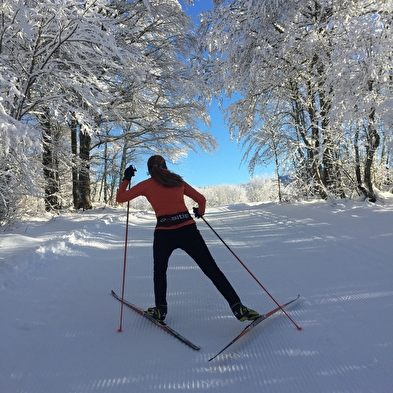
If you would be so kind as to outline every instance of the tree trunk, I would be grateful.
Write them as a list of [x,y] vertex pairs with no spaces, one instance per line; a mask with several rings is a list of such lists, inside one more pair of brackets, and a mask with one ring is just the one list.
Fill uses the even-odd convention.
[[58,198],[59,188],[59,178],[57,161],[55,157],[54,146],[54,137],[51,127],[50,116],[49,109],[45,108],[44,113],[38,117],[42,129],[43,151],[42,162],[45,181],[45,207],[47,211],[58,210],[61,208]]
[[368,136],[367,134],[368,144],[366,150],[366,157],[364,171],[364,178],[365,184],[369,192],[369,198],[371,202],[376,202],[376,196],[373,189],[372,178],[372,167],[376,150],[378,148],[380,141],[380,137],[378,133],[373,124],[369,124],[368,129]]
[[77,133],[77,129],[78,125],[77,121],[73,117],[70,124],[71,138],[72,160],[72,191],[73,203],[74,209],[78,209],[80,204],[79,193],[79,187],[78,164],[78,152]]
[[[108,182],[107,184],[108,178],[108,163],[109,159],[108,154],[108,143],[106,138],[104,146],[104,161],[103,180],[103,187],[104,199],[104,203],[107,204],[108,202]],[[108,137],[108,130],[106,130],[106,134]]]
[[368,125],[367,130],[367,137],[366,158],[364,172],[364,180],[370,194],[370,202],[376,202],[376,198],[375,194],[373,190],[372,177],[372,167],[375,153],[380,143],[380,137],[374,123],[375,117],[375,108],[372,108],[370,112]]
[[91,138],[89,134],[80,130],[79,137],[80,135],[80,151],[79,182],[79,193],[80,197],[79,208],[82,208],[84,210],[92,209],[91,195],[90,180],[90,146]]
[[354,141],[355,161],[355,172],[357,184],[357,187],[360,192],[365,198],[369,198],[372,202],[374,197],[368,189],[363,186],[361,171],[360,158],[358,142],[359,136],[359,129],[357,129],[355,135]]

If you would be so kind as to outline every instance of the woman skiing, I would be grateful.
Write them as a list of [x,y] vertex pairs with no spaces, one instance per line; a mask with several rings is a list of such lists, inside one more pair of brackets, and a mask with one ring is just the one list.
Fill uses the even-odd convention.
[[182,249],[196,262],[203,272],[213,283],[227,301],[237,319],[241,321],[254,320],[260,316],[257,312],[246,307],[242,304],[239,297],[232,286],[217,265],[207,247],[205,242],[197,228],[194,220],[189,213],[184,201],[184,195],[188,196],[198,204],[198,208],[194,209],[195,217],[200,218],[205,214],[206,198],[184,181],[181,176],[168,170],[164,158],[159,155],[152,155],[147,162],[150,178],[141,182],[127,190],[127,186],[134,175],[135,170],[131,165],[125,170],[123,180],[117,193],[116,202],[125,202],[140,196],[145,196],[153,207],[157,218],[157,223],[155,228],[153,245],[155,306],[147,310],[148,314],[162,323],[167,315],[167,301],[166,297],[167,287],[167,271],[169,258],[173,251],[178,248]]

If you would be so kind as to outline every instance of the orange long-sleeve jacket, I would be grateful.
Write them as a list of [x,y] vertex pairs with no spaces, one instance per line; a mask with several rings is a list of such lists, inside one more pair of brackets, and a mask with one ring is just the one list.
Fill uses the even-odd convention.
[[[181,187],[165,187],[161,185],[154,179],[150,178],[139,183],[127,190],[127,187],[130,181],[123,180],[118,190],[116,198],[116,202],[125,202],[133,199],[139,196],[145,196],[153,207],[156,217],[167,215],[173,215],[188,210],[184,201],[184,194],[198,203],[198,212],[202,215],[205,213],[206,201],[205,197],[186,182],[185,181]],[[195,223],[194,219],[167,228],[162,227],[156,229],[175,229],[185,225]]]

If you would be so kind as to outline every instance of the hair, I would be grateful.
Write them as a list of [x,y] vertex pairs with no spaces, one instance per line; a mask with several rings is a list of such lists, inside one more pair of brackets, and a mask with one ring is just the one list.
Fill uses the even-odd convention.
[[150,157],[147,163],[149,173],[153,179],[163,186],[168,188],[175,187],[181,187],[184,181],[183,178],[179,175],[168,170],[166,164],[165,159],[159,155],[155,155]]

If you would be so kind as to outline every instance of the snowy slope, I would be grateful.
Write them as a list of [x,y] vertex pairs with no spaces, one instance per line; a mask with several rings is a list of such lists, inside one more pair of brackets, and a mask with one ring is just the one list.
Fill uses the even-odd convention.
[[[0,393],[170,392],[174,391],[203,392],[336,393],[350,392],[389,393],[393,391],[393,203],[392,199],[376,205],[347,201],[333,205],[323,202],[292,204],[233,205],[208,210],[205,217],[278,302],[285,302],[300,293],[302,297],[288,309],[288,313],[304,329],[299,332],[285,315],[278,313],[264,322],[212,362],[207,361],[245,327],[232,316],[225,301],[190,259],[179,250],[173,254],[168,272],[169,308],[167,323],[202,348],[199,352],[192,350],[129,309],[124,309],[123,332],[118,334],[120,305],[110,294],[111,289],[121,292],[126,214],[124,208],[70,213],[50,220],[40,219],[23,223],[13,232],[0,233]],[[153,305],[152,268],[152,234],[155,220],[152,213],[131,211],[125,298],[144,308]],[[205,224],[199,219],[198,225],[219,265],[236,288],[244,303],[263,313],[275,307],[274,303]]]

